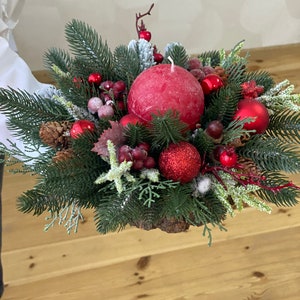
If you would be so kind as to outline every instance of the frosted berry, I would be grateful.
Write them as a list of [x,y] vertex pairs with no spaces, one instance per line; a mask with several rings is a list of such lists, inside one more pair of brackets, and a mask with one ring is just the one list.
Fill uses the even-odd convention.
[[222,123],[218,120],[214,120],[209,123],[206,129],[206,131],[207,135],[208,135],[214,139],[218,139],[222,136],[224,127]]
[[205,74],[201,69],[195,69],[197,68],[193,69],[189,72],[200,82],[204,79],[206,75]]
[[96,113],[101,106],[103,106],[103,104],[102,100],[98,97],[93,97],[89,99],[88,103],[87,107],[88,105],[88,110],[92,113]]
[[142,161],[146,159],[147,157],[147,152],[144,150],[138,147],[135,147],[132,151],[132,156],[134,160],[142,160]]
[[138,143],[138,147],[146,151],[147,152],[149,152],[150,148],[150,145],[148,143],[144,142],[143,142],[139,144]]
[[146,40],[146,41],[150,42],[151,38],[151,32],[146,30],[143,30],[139,32],[139,38],[142,39]]
[[112,106],[108,105],[104,105],[100,107],[97,112],[100,119],[101,118],[109,118],[113,116],[114,114],[114,110]]
[[188,61],[187,69],[189,70],[200,69],[203,67],[202,64],[202,63],[198,58],[194,57],[192,59],[191,57]]

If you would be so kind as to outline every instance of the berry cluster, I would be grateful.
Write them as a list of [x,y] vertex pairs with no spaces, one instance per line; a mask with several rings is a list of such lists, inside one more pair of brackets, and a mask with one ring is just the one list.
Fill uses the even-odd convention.
[[140,170],[144,168],[148,169],[153,168],[154,168],[156,163],[155,162],[154,158],[148,155],[150,148],[149,144],[145,143],[140,143],[139,145],[134,148],[129,147],[131,146],[125,145],[121,146],[118,151],[118,159],[120,163],[124,161],[131,161],[133,162],[132,167],[133,170]]
[[118,109],[123,110],[124,108],[123,96],[126,91],[126,84],[122,81],[118,81],[114,82],[109,80],[102,81],[102,77],[100,73],[91,73],[88,78],[89,84],[99,89],[100,92],[99,97],[93,97],[88,100],[88,109],[91,113],[95,114],[97,113],[99,118],[109,117],[113,116],[115,112],[114,107],[116,104]]

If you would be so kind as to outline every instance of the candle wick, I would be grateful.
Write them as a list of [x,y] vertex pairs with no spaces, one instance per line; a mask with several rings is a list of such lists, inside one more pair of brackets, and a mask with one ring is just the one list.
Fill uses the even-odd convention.
[[171,63],[171,72],[174,72],[174,60],[169,56],[168,55],[168,59]]

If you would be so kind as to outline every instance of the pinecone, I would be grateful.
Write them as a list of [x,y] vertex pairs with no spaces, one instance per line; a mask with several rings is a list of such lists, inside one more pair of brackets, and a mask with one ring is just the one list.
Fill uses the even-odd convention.
[[170,219],[165,218],[161,220],[161,221],[157,226],[157,228],[159,228],[163,231],[167,232],[168,233],[177,233],[187,231],[189,228],[190,224],[183,220],[179,220],[174,218],[170,218]]
[[216,73],[222,80],[225,86],[227,84],[228,76],[230,75],[226,74],[225,69],[219,66],[217,66],[214,68]]
[[66,149],[68,148],[70,139],[69,134],[67,134],[71,127],[71,123],[67,121],[57,122],[58,121],[54,121],[50,122],[46,122],[41,125],[39,133],[41,140],[46,144],[56,149],[57,148]]
[[71,149],[64,149],[55,153],[57,154],[52,158],[53,162],[58,162],[67,160],[72,157],[74,153],[73,150],[74,149],[69,148]]

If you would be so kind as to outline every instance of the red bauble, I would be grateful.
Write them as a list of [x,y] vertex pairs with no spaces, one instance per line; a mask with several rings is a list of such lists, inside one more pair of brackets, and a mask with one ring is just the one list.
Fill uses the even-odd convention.
[[136,125],[138,123],[142,123],[140,119],[136,115],[132,114],[128,114],[124,115],[120,120],[119,123],[123,125],[124,127],[128,124]]
[[200,118],[203,113],[204,107],[204,97],[202,89],[199,83],[190,72],[179,66],[168,64],[161,64],[152,67],[142,72],[134,81],[129,92],[127,103],[129,113],[133,113],[146,123],[150,122],[152,118],[152,114],[165,113],[170,110],[179,112],[180,120],[188,125],[192,129],[194,129]]
[[159,168],[162,174],[165,178],[170,179],[174,181],[178,181],[182,183],[186,183],[189,182],[198,175],[200,169],[201,163],[201,158],[199,153],[195,147],[191,144],[187,142],[181,142],[177,144],[172,144],[162,152],[159,157]]
[[269,115],[268,111],[264,105],[259,101],[254,99],[244,99],[239,102],[237,111],[236,112],[234,116],[234,119],[238,119],[242,120],[246,118],[253,118],[254,122],[246,123],[244,126],[245,129],[250,130],[256,130],[256,134],[260,134],[264,133],[267,128],[269,124]]
[[231,149],[225,150],[222,152],[221,153],[219,158],[220,162],[224,167],[228,167],[230,168],[235,166],[237,162],[238,157],[234,150],[234,149],[229,148]]
[[98,86],[100,85],[102,81],[102,77],[100,73],[94,72],[96,73],[91,73],[88,77],[88,81],[90,84],[94,84],[94,85]]
[[151,38],[151,32],[146,30],[143,30],[139,32],[139,37],[140,39],[144,39],[149,42],[150,42]]
[[88,120],[77,120],[79,121],[75,121],[70,130],[70,136],[75,139],[79,137],[82,133],[87,130],[92,132],[95,130],[95,126],[94,123]]
[[211,94],[212,92],[216,91],[222,87],[224,86],[224,84],[222,80],[218,75],[214,74],[209,74],[205,76],[205,77],[201,82],[201,84],[203,91],[205,95]]

